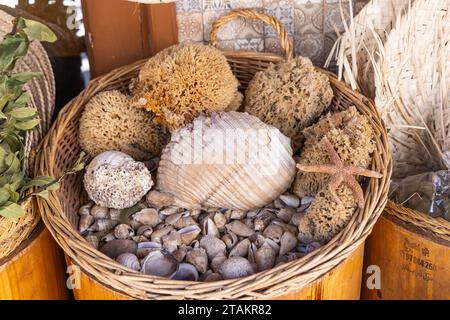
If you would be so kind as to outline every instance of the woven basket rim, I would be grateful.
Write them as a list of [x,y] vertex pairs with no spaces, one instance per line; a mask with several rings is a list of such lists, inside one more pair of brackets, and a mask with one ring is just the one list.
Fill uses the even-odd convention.
[[[336,77],[330,75],[330,80],[341,90],[345,90],[354,102],[367,105],[373,113],[371,120],[378,135],[376,138],[377,148],[382,163],[376,164],[383,168],[385,175],[381,180],[370,179],[367,188],[377,187],[377,191],[367,198],[364,215],[358,210],[343,231],[324,246],[303,258],[245,278],[208,283],[169,280],[145,275],[129,270],[88,245],[64,214],[64,206],[55,192],[50,192],[49,201],[37,198],[37,203],[44,222],[52,235],[68,256],[90,276],[101,283],[105,283],[122,294],[135,298],[169,299],[182,298],[202,299],[207,298],[242,298],[246,299],[265,298],[286,294],[286,284],[289,283],[289,290],[303,288],[337,266],[362,244],[371,231],[387,201],[387,195],[392,168],[392,164],[387,142],[387,133],[383,123],[372,101],[353,91],[345,84],[337,81]],[[52,174],[53,166],[55,162],[54,154],[58,147],[60,135],[73,120],[77,113],[75,109],[80,102],[101,91],[111,83],[119,82],[121,76],[138,70],[146,61],[144,60],[115,70],[106,75],[93,80],[83,92],[64,107],[43,141],[37,157],[37,174]],[[269,288],[254,290],[252,284],[262,282],[271,284]],[[136,287],[124,289],[123,283],[133,283]],[[103,258],[109,262],[105,267]],[[152,286],[151,290],[141,287]],[[259,53],[260,58],[265,53]]]

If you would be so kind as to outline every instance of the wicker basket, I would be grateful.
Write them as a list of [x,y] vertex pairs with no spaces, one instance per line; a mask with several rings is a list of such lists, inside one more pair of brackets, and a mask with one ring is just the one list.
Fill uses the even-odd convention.
[[[82,175],[72,176],[66,179],[59,190],[51,193],[48,201],[37,199],[38,206],[47,227],[69,257],[77,264],[92,278],[114,290],[131,298],[146,299],[251,299],[280,296],[305,287],[337,266],[362,244],[370,232],[386,203],[391,173],[391,159],[388,147],[386,130],[372,102],[337,80],[335,76],[328,74],[335,94],[332,104],[333,110],[339,110],[354,105],[360,112],[368,117],[375,132],[376,150],[373,155],[372,169],[384,173],[383,179],[370,179],[365,186],[365,205],[363,209],[356,212],[344,230],[327,244],[303,258],[245,278],[206,283],[199,282],[177,281],[145,275],[128,269],[109,258],[90,246],[77,231],[77,209],[87,198],[82,189]],[[39,174],[51,174],[56,176],[74,164],[81,149],[77,139],[79,119],[85,105],[90,98],[101,91],[113,89],[127,91],[130,82],[135,76],[146,61],[142,61],[132,65],[120,68],[102,77],[93,80],[87,88],[64,108],[43,142],[42,152],[37,155]],[[224,52],[234,72],[240,81],[242,91],[246,88],[248,82],[257,71],[264,70],[270,63],[281,61],[282,57],[273,54],[246,52]],[[226,14],[214,23],[211,36],[211,44],[215,44],[216,36],[219,28],[231,20],[240,17],[259,19],[272,26],[277,30],[281,38],[281,44],[288,58],[292,58],[292,45],[284,28],[278,21],[269,16],[249,10],[237,10]]]
[[[32,71],[42,72],[43,76],[32,80],[25,85],[25,90],[29,92],[31,97],[31,104],[38,112],[41,121],[37,129],[27,133],[25,140],[25,151],[26,157],[24,163],[24,170],[27,175],[33,165],[35,149],[40,141],[43,137],[50,126],[53,115],[55,102],[55,82],[51,65],[48,57],[42,45],[38,42],[32,42],[29,48],[27,55],[18,61],[15,71],[19,72]],[[0,215],[0,260],[7,256],[29,236],[38,222],[40,218],[34,206],[34,201],[28,201],[21,205],[25,208],[26,214],[22,217],[15,219],[6,219]],[[12,30],[12,16],[0,10],[0,38]]]

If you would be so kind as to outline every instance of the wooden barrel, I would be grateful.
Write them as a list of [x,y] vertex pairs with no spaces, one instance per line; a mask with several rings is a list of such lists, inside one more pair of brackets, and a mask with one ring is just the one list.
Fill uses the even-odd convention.
[[[360,287],[362,276],[362,270],[364,251],[364,245],[362,244],[345,260],[331,271],[307,287],[295,292],[292,292],[284,296],[273,299],[294,300],[360,300]],[[73,292],[76,300],[129,300],[131,298],[118,292],[94,279],[82,271],[78,280],[78,288],[74,288]],[[68,261],[68,265],[72,264]]]
[[[378,266],[380,273],[380,288],[368,288],[367,281],[370,275],[365,276],[362,285],[362,298],[371,300],[380,299],[450,299],[450,242],[444,240],[422,230],[391,215],[383,214],[378,221],[366,242],[364,270],[371,266]],[[369,286],[374,283],[369,279]]]
[[66,270],[62,252],[41,221],[37,226],[28,239],[21,244],[17,249],[8,256],[0,261],[0,300],[64,300],[69,298],[69,293],[66,286],[65,274]]

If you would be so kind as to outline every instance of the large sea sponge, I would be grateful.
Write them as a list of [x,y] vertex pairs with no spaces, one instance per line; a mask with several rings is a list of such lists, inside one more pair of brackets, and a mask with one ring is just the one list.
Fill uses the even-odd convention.
[[246,91],[244,106],[246,112],[256,116],[266,123],[277,127],[284,134],[293,139],[294,144],[298,145],[302,138],[302,130],[317,121],[320,116],[329,106],[333,97],[333,92],[329,82],[328,76],[321,72],[316,70],[311,62],[308,58],[299,57],[292,60],[269,66],[266,70],[258,72],[250,82]]
[[141,70],[136,84],[133,90],[134,96],[134,105],[153,112],[158,119],[168,127],[170,131],[183,127],[199,115],[211,112],[230,111],[238,108],[243,96],[237,91],[239,84],[224,56],[219,50],[213,47],[200,44],[180,44],[165,49],[150,59]]
[[107,91],[98,94],[89,100],[81,117],[79,129],[79,142],[83,149],[91,155],[95,156],[105,151],[113,150],[123,152],[131,156],[136,160],[147,160],[160,154],[164,145],[168,142],[169,135],[161,124],[154,121],[150,113],[144,110],[135,108],[131,105],[131,100],[126,96],[118,91]]

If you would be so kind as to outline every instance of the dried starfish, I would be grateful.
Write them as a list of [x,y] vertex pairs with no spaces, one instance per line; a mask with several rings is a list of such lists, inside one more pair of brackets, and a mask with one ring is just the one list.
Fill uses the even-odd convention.
[[336,203],[342,203],[336,193],[337,188],[343,183],[347,185],[353,192],[359,208],[364,207],[364,196],[362,188],[354,176],[361,176],[377,178],[384,176],[380,173],[356,166],[345,166],[329,140],[325,137],[322,142],[329,155],[332,164],[297,164],[297,168],[304,172],[317,173],[323,173],[331,175],[328,185],[329,190]]

